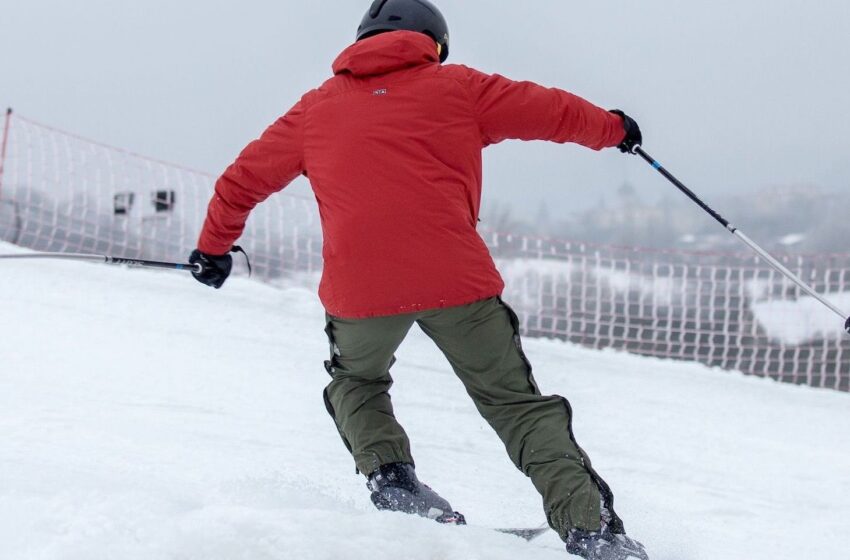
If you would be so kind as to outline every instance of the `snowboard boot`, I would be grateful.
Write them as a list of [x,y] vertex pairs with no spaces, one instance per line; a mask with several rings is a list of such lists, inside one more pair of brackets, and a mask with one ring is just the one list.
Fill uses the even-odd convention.
[[643,560],[650,560],[642,544],[628,537],[624,534],[613,534],[606,525],[599,531],[590,532],[578,529],[573,529],[569,532],[565,547],[569,553],[579,556],[587,560],[628,560],[632,559]]
[[597,531],[587,531],[573,528],[568,534],[566,542],[566,548],[569,553],[579,556],[587,560],[627,560],[631,559],[650,560],[642,544],[630,538],[623,533],[612,533],[609,527],[612,517],[603,500],[601,504],[601,529]]
[[422,516],[446,524],[466,525],[463,515],[454,511],[449,503],[430,488],[417,479],[413,465],[404,463],[393,463],[382,466],[368,477],[367,487],[372,491],[371,500],[378,510],[397,511]]

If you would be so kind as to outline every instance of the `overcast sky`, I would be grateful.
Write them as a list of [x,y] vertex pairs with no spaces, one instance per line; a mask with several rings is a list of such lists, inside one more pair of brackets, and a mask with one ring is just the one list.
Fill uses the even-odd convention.
[[[637,119],[644,131],[646,149],[706,196],[804,183],[839,191],[850,187],[850,0],[643,0],[639,1],[505,0],[437,0],[449,22],[452,35],[451,61],[567,89],[607,108],[622,108]],[[245,145],[308,90],[329,77],[331,60],[350,43],[369,0],[273,1],[125,0],[8,0],[0,12],[0,105],[11,105],[22,115],[152,156],[219,173]],[[575,146],[512,142],[487,149],[485,160],[485,208],[497,201],[512,204],[521,215],[532,216],[544,200],[553,215],[587,207],[629,180],[651,200],[670,192],[670,187],[637,159],[611,151],[600,154]],[[733,218],[746,218],[746,208],[723,209]]]

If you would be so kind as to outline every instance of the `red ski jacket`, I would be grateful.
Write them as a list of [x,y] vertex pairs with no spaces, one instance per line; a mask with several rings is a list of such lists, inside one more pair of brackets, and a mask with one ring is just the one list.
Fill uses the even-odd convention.
[[319,206],[324,239],[324,270],[318,294],[329,314],[347,319],[385,316],[466,304],[501,294],[504,285],[487,248],[476,229],[482,188],[482,148],[509,139],[573,142],[597,150],[618,145],[625,136],[622,119],[568,92],[487,74],[459,65],[440,65],[434,41],[424,34],[406,31],[385,33],[356,43],[345,50],[333,64],[334,77],[306,95],[244,150],[217,182],[198,245],[202,253],[224,255],[241,234],[252,208],[302,174],[308,177]]

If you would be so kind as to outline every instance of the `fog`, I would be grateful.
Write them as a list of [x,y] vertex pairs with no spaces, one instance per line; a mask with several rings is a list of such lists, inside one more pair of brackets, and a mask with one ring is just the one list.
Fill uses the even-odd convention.
[[[607,108],[622,108],[642,124],[646,149],[708,198],[751,191],[753,205],[772,188],[804,184],[830,191],[847,191],[850,174],[850,62],[850,3],[845,0],[791,1],[690,1],[661,0],[582,2],[563,0],[508,1],[438,0],[453,33],[450,61],[566,89]],[[230,163],[240,149],[308,90],[329,77],[331,60],[350,43],[369,0],[328,0],[311,2],[127,1],[88,0],[77,3],[40,0],[6,1],[0,11],[0,104],[12,107],[22,115],[149,155],[217,173]],[[551,215],[568,214],[594,205],[629,181],[642,199],[655,200],[676,194],[641,160],[610,150],[600,154],[575,146],[511,142],[488,149],[485,158],[485,208],[507,204],[521,217],[532,218],[544,201]],[[725,210],[736,220],[746,221],[746,204]]]

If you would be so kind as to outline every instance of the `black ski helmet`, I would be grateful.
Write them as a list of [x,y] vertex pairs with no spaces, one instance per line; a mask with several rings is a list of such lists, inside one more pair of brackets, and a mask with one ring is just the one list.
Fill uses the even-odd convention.
[[440,11],[429,0],[375,0],[365,15],[357,31],[357,41],[364,39],[382,32],[401,30],[406,30],[424,33],[430,36],[442,46],[440,60],[444,63],[449,53],[449,33],[446,21]]

